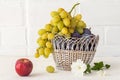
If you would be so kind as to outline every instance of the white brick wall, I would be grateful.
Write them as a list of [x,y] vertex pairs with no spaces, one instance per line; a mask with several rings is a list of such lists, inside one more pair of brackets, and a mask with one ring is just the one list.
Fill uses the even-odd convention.
[[24,6],[24,2],[23,1],[25,0],[0,0],[0,26],[23,26],[24,22],[24,12],[23,14]]
[[45,24],[49,22],[50,18],[50,17],[49,13],[53,10],[55,10],[59,7],[63,7],[67,10],[69,10],[73,4],[79,1],[80,1],[81,5],[77,8],[79,9],[78,12],[81,12],[83,16],[83,18],[86,22],[88,26],[92,28],[92,32],[95,34],[98,34],[100,37],[99,45],[97,49],[96,56],[120,56],[120,35],[119,37],[120,31],[120,0],[75,0],[30,0],[0,0],[0,55],[11,55],[22,56],[33,55],[37,46],[36,41],[36,40],[38,37],[37,30],[43,27],[44,27]]

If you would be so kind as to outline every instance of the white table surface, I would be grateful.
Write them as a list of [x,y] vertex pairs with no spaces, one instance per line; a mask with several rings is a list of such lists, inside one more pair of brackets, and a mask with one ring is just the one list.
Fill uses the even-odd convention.
[[111,65],[111,68],[109,70],[105,70],[106,72],[106,76],[101,76],[97,74],[95,73],[97,72],[92,72],[91,74],[87,74],[80,78],[79,77],[75,77],[70,71],[62,71],[56,70],[56,72],[51,74],[52,73],[47,73],[45,70],[46,66],[51,65],[55,66],[54,62],[52,58],[53,57],[51,57],[47,59],[42,58],[42,57],[38,59],[36,59],[33,57],[26,57],[32,61],[34,66],[33,69],[32,73],[29,76],[25,77],[21,77],[16,74],[15,69],[15,63],[17,59],[22,58],[24,57],[20,57],[6,56],[0,56],[0,80],[120,80],[120,57],[95,57],[93,61],[93,62],[104,61],[104,63],[107,63]]

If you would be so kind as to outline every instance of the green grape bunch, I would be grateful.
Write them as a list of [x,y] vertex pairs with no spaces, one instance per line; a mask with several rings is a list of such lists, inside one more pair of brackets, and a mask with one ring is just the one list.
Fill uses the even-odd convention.
[[78,4],[75,4],[69,12],[62,8],[58,8],[58,10],[54,11],[53,11],[50,13],[51,17],[51,18],[50,22],[45,25],[43,29],[38,30],[39,39],[38,37],[37,42],[39,47],[36,50],[35,57],[38,58],[41,56],[45,56],[43,57],[48,58],[50,54],[54,51],[52,43],[53,38],[54,40],[55,35],[65,36],[66,38],[70,38],[72,33],[74,33],[75,29],[76,30],[81,34],[83,33],[83,29],[86,27],[86,23],[82,20],[82,16],[81,14],[77,14],[73,16],[71,14],[73,10],[76,6],[80,4],[81,3],[76,3]]

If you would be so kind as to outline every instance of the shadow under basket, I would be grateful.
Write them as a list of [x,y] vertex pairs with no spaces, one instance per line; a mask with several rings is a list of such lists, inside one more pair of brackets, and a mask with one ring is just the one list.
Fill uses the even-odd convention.
[[97,44],[98,46],[99,36],[91,35],[79,38],[70,38],[68,39],[62,36],[58,36],[58,34],[53,41],[53,45],[54,49],[53,56],[56,66],[56,68],[60,70],[69,71],[71,70],[71,66],[72,62],[74,62],[78,59],[80,59],[86,64],[92,63],[90,62],[93,60],[96,50]]

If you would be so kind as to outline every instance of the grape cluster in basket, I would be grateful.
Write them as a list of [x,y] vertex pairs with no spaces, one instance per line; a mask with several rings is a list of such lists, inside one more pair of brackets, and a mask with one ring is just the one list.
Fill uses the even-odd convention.
[[36,51],[35,56],[37,58],[43,55],[46,58],[48,58],[51,52],[52,53],[54,51],[52,41],[54,39],[55,35],[58,35],[63,36],[67,38],[75,37],[80,38],[83,36],[90,35],[91,35],[91,31],[87,28],[86,29],[86,24],[82,19],[82,15],[80,14],[73,15],[71,14],[74,9],[78,4],[79,6],[79,3],[77,3],[77,5],[76,3],[68,13],[65,9],[61,8],[57,8],[59,9],[55,11],[52,11],[50,14],[52,18],[49,23],[46,24],[43,29],[41,29],[38,31],[39,37],[37,41],[37,42],[39,46]]

